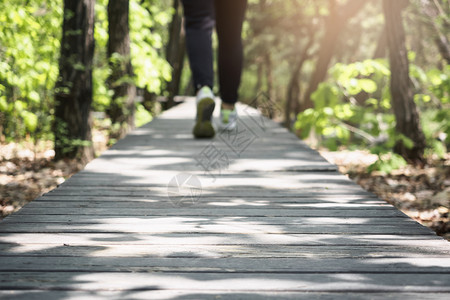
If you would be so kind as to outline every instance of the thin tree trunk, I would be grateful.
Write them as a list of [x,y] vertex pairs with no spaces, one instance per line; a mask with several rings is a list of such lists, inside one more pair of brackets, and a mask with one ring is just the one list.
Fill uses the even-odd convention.
[[257,59],[256,61],[257,67],[257,78],[254,90],[255,90],[254,94],[257,95],[259,95],[262,90],[263,83],[262,78],[263,80],[263,63],[261,59]]
[[302,111],[313,107],[313,103],[310,96],[315,92],[319,85],[326,77],[329,65],[335,51],[339,37],[349,20],[359,12],[368,1],[350,1],[343,7],[337,7],[336,0],[330,1],[330,14],[327,18],[325,25],[325,34],[320,44],[320,48],[315,69],[310,80],[308,88],[303,98],[301,105],[301,109]]
[[77,158],[84,162],[86,162],[94,157],[94,152],[91,140],[90,111],[92,100],[92,67],[94,51],[94,0],[82,0],[78,1],[64,0],[64,16],[59,65],[59,78],[55,87],[55,118],[53,127],[55,146],[55,159],[70,158]]
[[434,41],[443,59],[447,61],[450,65],[450,43],[448,38],[441,30],[436,22],[436,18],[440,16],[444,19],[444,23],[443,27],[446,28],[448,25],[446,21],[446,17],[439,5],[436,1],[430,0],[421,0],[422,7],[421,12],[426,16],[428,20],[427,24],[431,31],[434,36]]
[[295,66],[290,80],[288,86],[286,103],[285,107],[284,126],[290,130],[292,122],[291,116],[294,109],[294,105],[299,101],[300,95],[300,82],[299,75],[303,64],[300,60]]
[[110,106],[107,112],[111,119],[112,124],[111,137],[116,138],[123,138],[134,126],[134,119],[136,88],[133,82],[133,69],[131,63],[129,28],[129,0],[109,0],[108,5],[108,31],[109,35],[108,46],[108,56],[110,64],[111,72],[110,78],[108,79],[110,87],[114,92]]
[[387,32],[387,36],[389,51],[389,57],[391,68],[391,90],[393,107],[396,120],[396,131],[409,138],[414,142],[413,148],[408,149],[402,141],[398,141],[395,147],[395,152],[401,155],[409,161],[416,163],[423,163],[423,157],[425,145],[425,138],[421,129],[419,115],[413,97],[413,92],[409,75],[409,64],[405,42],[405,35],[402,20],[402,9],[406,6],[407,2],[403,0],[383,0],[383,5]]
[[315,31],[311,30],[310,29],[308,42],[301,53],[298,60],[293,69],[292,75],[288,85],[287,96],[285,108],[285,117],[284,124],[286,128],[290,129],[292,122],[291,115],[293,111],[295,116],[299,113],[297,110],[299,106],[301,90],[300,87],[300,74],[304,64],[306,60],[310,58],[311,54],[310,56],[308,53],[314,41]]
[[180,0],[174,0],[173,4],[174,12],[170,26],[169,31],[169,41],[166,50],[166,57],[168,61],[172,68],[172,78],[171,82],[167,83],[167,88],[169,95],[167,104],[168,108],[172,107],[174,104],[174,97],[179,93],[181,81],[181,77],[184,65],[185,53],[185,36],[182,24],[183,20],[183,15],[181,9],[181,4]]
[[384,58],[386,57],[387,51],[387,40],[386,31],[386,27],[385,25],[380,33],[375,51],[373,55],[373,59]]
[[141,104],[143,105],[145,109],[153,115],[154,114],[156,114],[155,107],[155,106],[157,99],[157,94],[153,92],[150,92],[146,89],[148,88],[142,88],[141,92],[143,96],[143,100]]
[[[264,56],[265,69],[266,73],[267,89],[267,96],[269,97],[269,101],[273,104],[277,100],[276,93],[274,85],[272,65],[272,60],[270,52],[266,52]],[[268,107],[263,108],[269,110],[265,112],[267,117],[271,119],[274,117],[274,110]]]

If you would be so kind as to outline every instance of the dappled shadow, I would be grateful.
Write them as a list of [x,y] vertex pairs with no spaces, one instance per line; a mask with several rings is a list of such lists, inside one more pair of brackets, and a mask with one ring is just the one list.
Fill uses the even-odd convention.
[[[190,122],[182,105],[144,128],[138,129],[57,189],[32,202],[17,213],[5,219],[0,225],[0,296],[28,299],[83,297],[118,299],[209,299],[218,295],[222,299],[303,299],[358,299],[368,294],[373,298],[434,296],[444,298],[450,291],[450,249],[449,244],[389,205],[358,187],[305,145],[280,131],[278,126],[271,123],[246,150],[238,155],[217,137],[213,141],[193,140],[190,136]],[[168,197],[168,182],[182,171],[198,177],[201,183],[201,195],[191,203],[178,202],[175,196]],[[197,164],[196,155],[213,142],[232,159],[227,168],[205,171]]]

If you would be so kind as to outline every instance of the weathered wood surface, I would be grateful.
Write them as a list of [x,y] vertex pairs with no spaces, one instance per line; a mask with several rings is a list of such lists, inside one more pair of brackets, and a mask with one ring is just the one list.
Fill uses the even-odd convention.
[[[212,140],[194,140],[191,135],[194,106],[191,100],[165,113],[151,123],[136,130],[55,190],[40,197],[0,223],[0,298],[33,299],[333,299],[450,299],[450,244],[337,172],[336,168],[280,126],[260,116],[255,110],[240,105],[241,122],[235,134],[219,134]],[[175,177],[181,180],[189,178],[188,184],[177,190],[173,185]],[[222,156],[212,162],[214,151]]]

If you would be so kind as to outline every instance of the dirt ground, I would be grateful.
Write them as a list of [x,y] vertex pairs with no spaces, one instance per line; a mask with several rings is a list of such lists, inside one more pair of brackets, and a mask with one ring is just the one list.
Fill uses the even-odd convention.
[[374,193],[389,203],[393,205],[418,222],[433,229],[436,233],[450,240],[450,224],[449,219],[450,197],[450,153],[447,153],[446,158],[429,160],[427,164],[424,168],[416,168],[410,165],[404,167],[395,171],[388,175],[375,172],[369,174],[367,171],[368,166],[377,160],[377,156],[369,153],[368,151],[345,151],[331,152],[324,150],[319,152],[331,162],[339,166],[340,172],[346,175],[356,182],[366,190]]

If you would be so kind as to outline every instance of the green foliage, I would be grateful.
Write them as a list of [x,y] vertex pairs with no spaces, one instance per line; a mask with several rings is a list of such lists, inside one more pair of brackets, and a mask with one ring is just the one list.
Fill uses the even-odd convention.
[[[384,87],[390,73],[384,60],[368,60],[347,65],[337,63],[330,71],[333,77],[333,81],[320,84],[318,88],[311,96],[315,105],[315,109],[309,109],[298,115],[295,127],[300,133],[302,138],[309,136],[312,130],[319,136],[324,137],[326,145],[335,151],[339,145],[348,145],[352,143],[358,143],[364,146],[370,145],[376,137],[387,133],[392,127],[393,115],[389,113],[390,103],[389,97],[378,100],[371,96],[389,96],[389,92]],[[356,98],[364,96],[362,92],[367,93],[367,99],[361,106]]]
[[395,153],[391,153],[381,156],[379,156],[379,158],[376,162],[369,166],[368,171],[368,172],[379,171],[386,174],[389,174],[393,171],[407,165],[407,163],[403,157]]
[[108,33],[107,6],[108,0],[98,0],[95,4],[95,29],[94,33],[95,43],[94,66],[93,71],[93,98],[92,109],[95,111],[105,111],[107,107],[109,107],[111,99],[113,95],[113,91],[108,89],[107,80],[110,75],[111,71],[108,64],[107,55]]
[[138,103],[136,106],[135,117],[135,125],[136,127],[140,127],[151,121],[152,121],[152,115],[144,108],[142,104]]
[[150,92],[161,94],[163,82],[171,80],[171,68],[167,61],[163,58],[162,51],[164,51],[163,38],[161,32],[151,30],[156,27],[167,27],[170,20],[170,12],[164,9],[163,4],[155,4],[143,6],[136,0],[130,1],[130,29],[132,62],[136,76],[136,84],[138,87],[145,88]]
[[61,31],[62,9],[62,1],[58,0],[40,1],[33,0],[24,5],[23,1],[16,0],[0,1],[0,22],[2,29],[0,33],[0,113],[4,134],[7,140],[13,139],[18,140],[27,135],[36,138],[47,137],[52,119],[50,112],[52,108],[52,89],[58,75],[59,42]]
[[430,154],[435,154],[441,157],[447,152],[447,148],[450,147],[450,65],[446,65],[442,71],[436,68],[432,68],[426,71],[423,70],[417,66],[413,65],[414,66],[412,74],[420,88],[415,96],[415,100],[418,106],[421,107],[421,120],[423,125],[423,129],[430,149],[426,150]]
[[78,139],[73,139],[69,133],[68,126],[66,122],[62,120],[58,120],[55,123],[55,134],[60,138],[55,141],[55,147],[62,149],[62,155],[75,151],[79,147],[87,147],[92,145],[92,142],[90,141]]
[[[63,0],[40,1],[34,0],[24,2],[19,0],[0,1],[0,22],[2,29],[0,33],[0,120],[3,134],[7,141],[23,139],[29,137],[36,139],[52,139],[53,108],[54,104],[53,89],[59,73],[58,64],[63,14]],[[170,20],[170,2],[146,1],[130,0],[131,48],[135,77],[131,78],[127,77],[122,78],[117,82],[128,81],[136,82],[137,86],[158,94],[162,94],[162,82],[170,79],[170,65],[165,61],[163,53],[168,24]],[[97,0],[95,6],[95,49],[93,75],[93,93],[94,99],[92,109],[96,111],[105,111],[110,104],[113,93],[107,86],[107,81],[111,73],[106,51],[108,42],[107,0]],[[151,120],[151,116],[143,110],[142,105],[137,105],[137,123],[142,124]],[[84,143],[84,141],[63,141],[69,153],[76,143]],[[120,63],[120,58],[115,56],[113,60]],[[56,128],[63,134],[65,128]]]
[[[400,141],[410,149],[414,146],[413,141],[395,131],[395,118],[391,111],[389,84],[390,71],[385,60],[367,60],[346,65],[339,63],[329,70],[333,79],[319,85],[318,89],[313,93],[312,98],[315,104],[315,109],[309,109],[298,115],[295,127],[302,138],[307,138],[312,132],[318,136],[322,144],[332,150],[337,150],[340,145],[348,146],[355,145],[365,149],[369,148],[371,152],[379,156],[379,160],[369,170],[378,170],[388,173],[406,163],[400,156],[391,153],[395,144]],[[411,64],[411,75],[419,88],[415,96],[416,103],[421,111],[421,120],[423,129],[427,142],[427,154],[442,156],[447,152],[450,134],[449,129],[450,109],[449,104],[450,74],[448,65],[443,71],[432,69],[426,72],[419,67]],[[361,99],[365,100],[362,104]]]
[[[130,18],[129,23],[130,25],[131,59],[135,75],[133,79],[128,77],[119,79],[117,83],[124,81],[131,81],[135,83],[137,87],[146,89],[150,92],[162,94],[162,83],[166,80],[170,80],[171,74],[170,66],[164,58],[162,54],[163,48],[163,33],[166,29],[170,20],[170,12],[166,8],[167,4],[150,1],[143,2],[135,0],[130,0]],[[94,98],[93,109],[96,111],[106,111],[110,104],[113,93],[107,86],[107,80],[111,73],[110,66],[107,57],[108,31],[107,8],[108,0],[100,0],[96,2],[96,18],[95,31],[96,49],[94,60],[95,64],[93,77],[94,81]],[[114,54],[111,63],[119,63],[123,59],[116,54]]]

